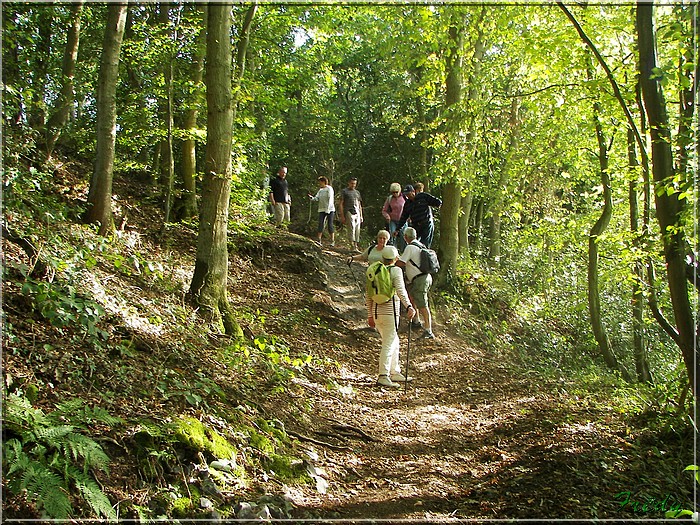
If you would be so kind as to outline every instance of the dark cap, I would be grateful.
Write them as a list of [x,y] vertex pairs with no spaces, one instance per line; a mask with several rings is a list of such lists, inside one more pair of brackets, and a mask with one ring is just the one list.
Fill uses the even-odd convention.
[[403,193],[409,193],[415,191],[414,187],[413,186],[409,184],[410,185],[406,185],[403,190]]

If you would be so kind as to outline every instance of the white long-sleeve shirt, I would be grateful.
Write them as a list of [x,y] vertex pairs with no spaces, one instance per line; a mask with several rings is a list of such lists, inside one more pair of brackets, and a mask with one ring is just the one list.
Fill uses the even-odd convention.
[[310,200],[318,202],[318,213],[329,213],[335,211],[334,196],[334,190],[332,186],[326,185],[318,190],[317,194]]
[[393,266],[389,266],[393,285],[396,291],[393,297],[385,303],[376,305],[372,298],[368,295],[366,301],[368,317],[376,317],[380,315],[385,315],[398,316],[400,312],[400,304],[402,304],[407,308],[411,305],[409,297],[404,284],[403,273],[400,267]]

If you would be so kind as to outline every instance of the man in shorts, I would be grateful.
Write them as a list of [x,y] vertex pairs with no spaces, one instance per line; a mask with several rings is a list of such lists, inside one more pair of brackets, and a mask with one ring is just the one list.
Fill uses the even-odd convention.
[[421,320],[425,329],[419,339],[436,339],[432,331],[432,319],[428,301],[428,293],[433,282],[432,275],[420,272],[420,256],[421,248],[413,243],[416,239],[416,229],[409,227],[404,230],[404,238],[406,242],[406,247],[396,263],[398,266],[403,268],[408,282],[408,290],[412,301],[419,314]]

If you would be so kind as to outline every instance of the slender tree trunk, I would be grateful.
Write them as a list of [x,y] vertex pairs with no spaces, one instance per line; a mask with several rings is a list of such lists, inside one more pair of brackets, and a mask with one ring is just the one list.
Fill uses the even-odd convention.
[[[437,281],[437,286],[444,286],[455,273],[459,254],[459,216],[461,200],[461,186],[459,179],[461,170],[457,168],[457,173],[452,174],[449,181],[444,185],[440,219],[440,240],[438,250],[441,266]],[[448,52],[446,65],[447,69],[445,103],[448,113],[450,107],[458,105],[462,98],[463,67],[464,25],[458,19],[449,27],[449,35],[450,47]]]
[[184,118],[185,139],[182,145],[182,172],[184,188],[183,205],[181,218],[189,218],[197,216],[196,185],[196,142],[194,134],[197,127],[199,92],[198,87],[202,83],[204,67],[204,55],[206,40],[207,4],[193,4],[192,8],[202,13],[202,29],[197,39],[196,48],[191,71],[191,79],[197,94],[193,96]]
[[160,103],[162,120],[165,125],[166,134],[161,143],[161,181],[164,198],[164,223],[170,223],[173,202],[174,176],[173,133],[174,120],[173,113],[173,50],[176,36],[171,28],[171,13],[170,4],[161,1],[159,5],[159,22],[166,40],[168,41],[167,50],[163,59],[163,78],[164,92]]
[[62,82],[61,89],[54,108],[46,126],[45,135],[45,147],[47,159],[51,157],[56,143],[60,136],[62,130],[69,120],[71,109],[74,103],[74,80],[78,54],[81,23],[81,14],[84,1],[80,0],[71,5],[71,21],[68,30],[66,45],[64,52],[62,67]]
[[518,97],[512,97],[509,121],[509,127],[510,137],[500,170],[498,181],[495,189],[491,207],[491,216],[489,236],[489,262],[491,266],[495,268],[499,266],[501,254],[501,222],[506,195],[510,172],[511,159],[518,145],[520,134],[519,112],[520,108],[520,103]]
[[600,351],[608,367],[614,370],[619,370],[626,381],[631,381],[631,377],[622,364],[618,361],[608,337],[602,320],[600,300],[598,272],[598,260],[599,256],[598,243],[600,237],[609,224],[613,210],[611,183],[608,168],[608,154],[602,127],[599,120],[600,109],[597,101],[594,105],[594,112],[596,136],[598,143],[601,183],[603,187],[604,205],[601,215],[592,228],[589,235],[588,260],[588,296],[590,320],[593,332]]
[[114,230],[114,224],[111,203],[116,134],[116,92],[120,50],[124,33],[127,10],[127,3],[109,3],[103,48],[98,79],[97,104],[97,126],[96,159],[88,197],[88,206],[84,222],[100,224],[99,233],[105,236]]
[[483,198],[477,199],[477,204],[474,219],[474,250],[479,254],[481,254],[484,248],[484,232],[485,228],[484,223],[485,211],[485,203]]
[[[474,46],[471,69],[467,83],[469,87],[467,97],[471,106],[479,107],[481,78],[483,61],[486,47],[484,33],[485,33],[484,20],[488,12],[488,7],[483,4],[478,18],[475,23],[477,33]],[[463,194],[460,204],[460,210],[458,232],[459,236],[458,249],[465,257],[469,258],[469,224],[472,202],[471,185],[467,182],[462,189]],[[476,158],[478,143],[475,139],[478,114],[476,110],[469,110],[468,118],[469,122],[466,138],[466,142],[468,149],[468,166],[467,170],[471,173],[476,165]],[[474,177],[470,175],[470,180]]]
[[653,24],[653,5],[639,1],[637,5],[637,26],[639,47],[640,77],[642,92],[650,129],[652,145],[652,173],[656,189],[656,213],[662,234],[670,294],[674,312],[679,345],[694,394],[696,386],[695,381],[700,361],[696,344],[696,328],[686,278],[685,255],[686,249],[683,228],[679,228],[683,206],[679,200],[677,191],[667,191],[673,187],[674,174],[673,157],[671,149],[672,140],[663,89],[659,77],[653,73],[657,69],[655,35]]
[[460,205],[459,226],[458,225],[459,233],[459,250],[465,257],[469,257],[470,252],[469,237],[469,229],[471,213],[472,209],[473,195],[471,191],[468,191],[461,199]]
[[[642,260],[634,259],[632,271],[635,278],[632,286],[631,300],[633,324],[633,341],[636,373],[638,381],[645,383],[651,382],[651,376],[644,338],[644,322],[643,318],[644,304],[641,284],[644,282],[644,272]],[[637,176],[629,182],[630,227],[633,237],[633,247],[638,254],[642,250],[639,226],[639,210],[637,194]],[[633,131],[628,129],[627,137],[628,151],[628,162],[632,173],[636,174],[639,164],[637,158]]]
[[34,71],[28,111],[28,121],[29,125],[40,132],[44,132],[46,121],[46,109],[44,97],[49,76],[49,64],[51,56],[52,22],[54,11],[53,2],[47,2],[38,12],[36,45],[33,51],[34,59]]

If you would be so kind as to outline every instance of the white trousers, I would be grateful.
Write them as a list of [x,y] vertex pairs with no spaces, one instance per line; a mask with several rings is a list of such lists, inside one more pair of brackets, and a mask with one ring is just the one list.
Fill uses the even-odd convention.
[[353,214],[348,213],[350,212],[345,212],[346,224],[348,228],[348,234],[350,242],[354,243],[358,243],[360,240],[360,236],[361,222],[359,213]]
[[400,373],[399,353],[400,343],[396,329],[395,320],[393,315],[380,315],[375,318],[375,326],[381,337],[382,344],[379,359],[379,375],[388,375]]

